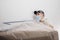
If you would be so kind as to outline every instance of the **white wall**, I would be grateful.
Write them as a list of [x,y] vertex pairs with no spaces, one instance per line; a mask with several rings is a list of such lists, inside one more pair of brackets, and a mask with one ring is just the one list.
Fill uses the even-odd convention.
[[59,5],[60,0],[0,0],[0,24],[1,26],[2,22],[8,21],[12,21],[21,20],[32,19],[33,11],[36,10],[43,10],[45,12],[46,16],[51,23],[55,25],[58,25],[59,27],[60,21],[60,10],[59,12],[60,8],[60,3]]

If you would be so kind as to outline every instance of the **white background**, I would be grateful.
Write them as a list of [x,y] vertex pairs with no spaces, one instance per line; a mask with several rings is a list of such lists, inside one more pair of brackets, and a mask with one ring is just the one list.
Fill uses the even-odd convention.
[[3,22],[9,21],[13,21],[26,20],[32,19],[33,13],[33,11],[38,10],[43,10],[45,13],[46,18],[57,28],[59,29],[60,27],[59,28],[60,24],[60,2],[59,4],[60,0],[0,0],[0,27],[1,27]]

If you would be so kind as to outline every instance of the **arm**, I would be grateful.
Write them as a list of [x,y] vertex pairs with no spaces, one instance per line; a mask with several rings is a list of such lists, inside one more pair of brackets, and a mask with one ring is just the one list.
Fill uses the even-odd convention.
[[52,28],[53,28],[55,27],[50,24],[45,20],[43,20],[42,23]]

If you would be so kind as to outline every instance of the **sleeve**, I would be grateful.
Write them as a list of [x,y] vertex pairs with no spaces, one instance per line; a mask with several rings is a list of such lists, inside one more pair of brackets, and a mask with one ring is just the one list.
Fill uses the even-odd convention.
[[46,18],[43,23],[49,27],[53,28],[53,24],[52,26],[47,20]]

